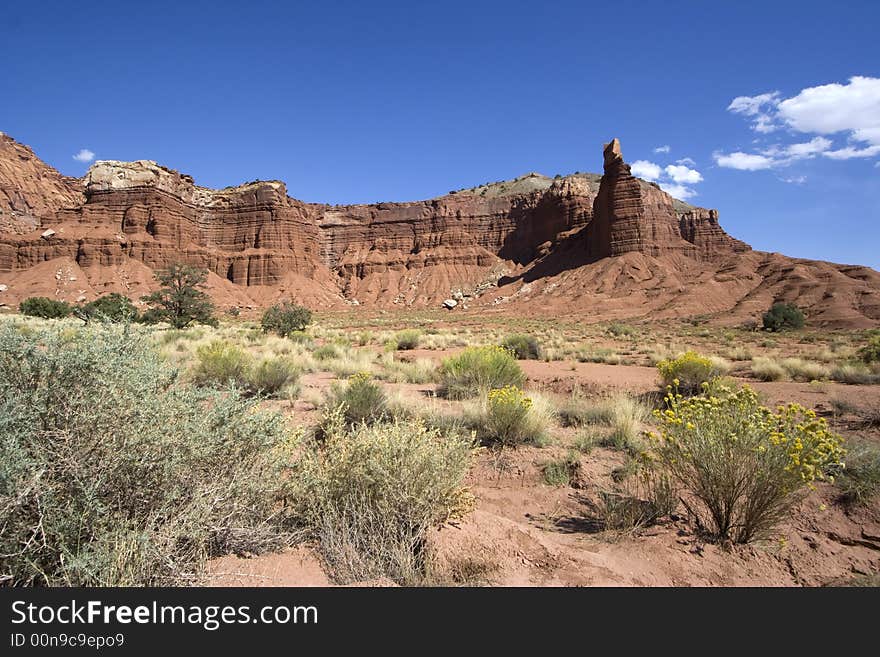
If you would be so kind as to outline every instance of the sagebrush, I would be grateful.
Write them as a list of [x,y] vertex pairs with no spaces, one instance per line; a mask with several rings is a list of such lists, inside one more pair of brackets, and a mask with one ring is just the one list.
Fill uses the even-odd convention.
[[24,335],[9,326],[0,327],[0,574],[12,585],[86,586],[157,585],[193,582],[208,557],[233,550],[258,551],[281,544],[278,475],[287,437],[281,417],[261,410],[234,392],[222,394],[182,384],[175,370],[160,360],[146,336],[130,326],[83,327],[70,336],[51,330],[37,330]]

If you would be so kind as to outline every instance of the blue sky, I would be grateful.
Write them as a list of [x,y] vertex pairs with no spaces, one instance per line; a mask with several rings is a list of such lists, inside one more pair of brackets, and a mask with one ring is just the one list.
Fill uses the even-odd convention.
[[695,204],[719,209],[723,227],[758,248],[797,256],[880,266],[880,2],[773,2],[434,2],[178,2],[124,3],[95,1],[86,4],[65,2],[4,3],[0,55],[0,130],[33,147],[38,155],[67,175],[83,176],[90,159],[153,159],[194,176],[198,184],[217,188],[259,178],[284,180],[292,196],[308,201],[347,203],[430,198],[454,189],[537,171],[548,174],[601,170],[601,143],[617,135],[627,161]]

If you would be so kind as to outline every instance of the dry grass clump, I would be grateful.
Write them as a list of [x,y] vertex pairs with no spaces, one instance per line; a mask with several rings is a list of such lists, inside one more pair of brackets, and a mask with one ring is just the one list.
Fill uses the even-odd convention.
[[378,376],[390,382],[397,383],[425,384],[434,382],[437,378],[437,367],[433,361],[429,359],[419,358],[413,361],[400,361],[395,359],[393,353],[388,353],[380,360],[381,371]]
[[828,368],[822,364],[803,360],[798,358],[788,358],[782,360],[780,364],[794,381],[805,382],[827,380],[830,376],[830,372]]
[[541,467],[544,481],[547,485],[559,487],[562,486],[567,486],[577,477],[581,467],[579,457],[577,452],[572,450],[563,458],[549,461],[544,463]]
[[874,372],[868,367],[861,363],[845,363],[835,366],[831,371],[830,378],[839,382],[852,385],[870,385],[880,383],[880,374]]
[[404,585],[422,584],[430,570],[430,554],[427,542],[428,530],[466,513],[472,507],[472,499],[463,483],[474,455],[474,446],[468,438],[457,434],[445,435],[417,420],[357,426],[347,431],[343,417],[330,417],[323,442],[307,441],[291,478],[289,498],[295,515],[317,540],[322,554],[336,580],[345,583],[387,576]]
[[787,379],[788,375],[786,369],[775,360],[767,357],[756,357],[752,359],[750,368],[753,376],[762,381],[783,381]]
[[601,501],[600,512],[605,529],[620,532],[628,532],[654,524],[660,519],[673,513],[678,505],[677,491],[670,478],[665,474],[644,466],[633,460],[628,460],[626,467],[628,477],[617,477],[617,490],[602,491],[600,495]]
[[647,405],[632,396],[621,393],[592,403],[575,393],[561,405],[557,412],[563,426],[583,427],[591,425],[601,425],[609,427],[611,431],[600,437],[593,436],[594,444],[629,451],[639,449],[639,436],[642,426],[650,417],[650,410]]
[[846,458],[846,466],[840,470],[835,482],[842,492],[842,497],[846,503],[864,504],[868,503],[874,499],[880,491],[880,449],[877,445],[867,442],[859,442],[849,447]]

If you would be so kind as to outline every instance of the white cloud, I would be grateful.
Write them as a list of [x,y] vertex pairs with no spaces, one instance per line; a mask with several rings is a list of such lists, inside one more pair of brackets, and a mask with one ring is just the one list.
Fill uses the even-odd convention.
[[682,183],[693,184],[701,182],[703,179],[701,174],[696,170],[683,165],[668,165],[665,169],[666,174],[676,183]]
[[671,151],[671,147],[668,145],[663,145],[653,149],[653,152],[658,154],[662,153],[666,153],[667,154]]
[[825,157],[836,160],[842,160],[856,158],[872,157],[876,155],[880,155],[880,144],[860,148],[849,146],[839,149],[831,151],[826,151],[822,153]]
[[645,160],[638,160],[632,163],[631,168],[633,175],[648,181],[658,183],[660,188],[667,193],[678,199],[688,199],[696,196],[697,192],[685,184],[695,184],[700,182],[704,179],[699,172],[684,165],[669,165],[664,168],[655,163]]
[[660,166],[649,161],[643,160],[637,160],[631,164],[631,170],[634,175],[648,181],[655,181],[659,179],[662,171]]
[[689,157],[685,157],[676,161],[676,164],[688,166],[692,167],[696,166],[696,162]]
[[752,118],[752,128],[758,133],[770,133],[778,128],[774,115],[779,99],[780,93],[776,91],[753,96],[740,96],[735,98],[726,109],[729,111]]
[[691,198],[697,195],[696,191],[690,188],[680,184],[661,182],[660,185],[661,189],[672,196],[679,199],[684,200]]
[[832,145],[831,140],[821,137],[814,137],[810,142],[791,144],[784,150],[789,156],[796,159],[809,158],[829,150]]
[[713,154],[713,158],[718,165],[722,167],[751,171],[773,168],[775,161],[773,158],[762,155],[745,153],[739,151],[727,154],[717,152]]
[[[834,83],[805,88],[790,98],[782,98],[779,92],[737,97],[728,106],[728,111],[748,117],[755,131],[765,133],[780,127],[786,127],[793,133],[820,135],[808,141],[788,144],[774,144],[757,153],[715,154],[715,160],[721,166],[745,170],[755,170],[786,166],[797,160],[815,158],[818,154],[835,161],[880,156],[880,78],[853,76],[846,84]],[[847,142],[837,147],[828,136],[842,134]]]
[[794,176],[786,178],[784,177],[779,178],[780,181],[791,184],[801,184],[805,183],[807,179],[806,176]]
[[83,148],[76,154],[72,156],[74,160],[84,163],[91,162],[95,157],[95,153],[88,149]]
[[794,97],[779,101],[777,108],[778,116],[796,131],[807,133],[828,134],[847,132],[851,140],[867,143],[871,145],[880,145],[880,78],[854,76],[845,84],[834,83],[804,89]]

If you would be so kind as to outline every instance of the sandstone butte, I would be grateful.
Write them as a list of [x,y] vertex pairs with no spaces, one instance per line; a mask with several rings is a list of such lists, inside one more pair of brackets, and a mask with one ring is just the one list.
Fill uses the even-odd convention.
[[82,179],[67,178],[40,160],[31,149],[0,132],[0,304],[11,309],[26,297],[40,295],[79,303],[116,290],[136,300],[155,288],[153,273],[175,261],[194,264],[210,269],[208,288],[220,308],[256,309],[288,297],[315,309],[340,309],[356,305],[383,308],[439,308],[447,298],[459,301],[453,312],[493,312],[530,316],[578,317],[587,321],[623,318],[664,318],[703,315],[729,325],[756,318],[775,301],[790,301],[805,309],[814,325],[864,327],[880,325],[880,273],[867,267],[791,258],[759,251],[728,235],[719,225],[717,211],[688,205],[631,174],[616,138],[604,147],[604,175],[579,173],[553,179],[535,173],[418,202],[336,206],[301,202],[288,196],[283,181],[259,181],[220,190],[197,187],[192,178],[151,161],[96,161]]

